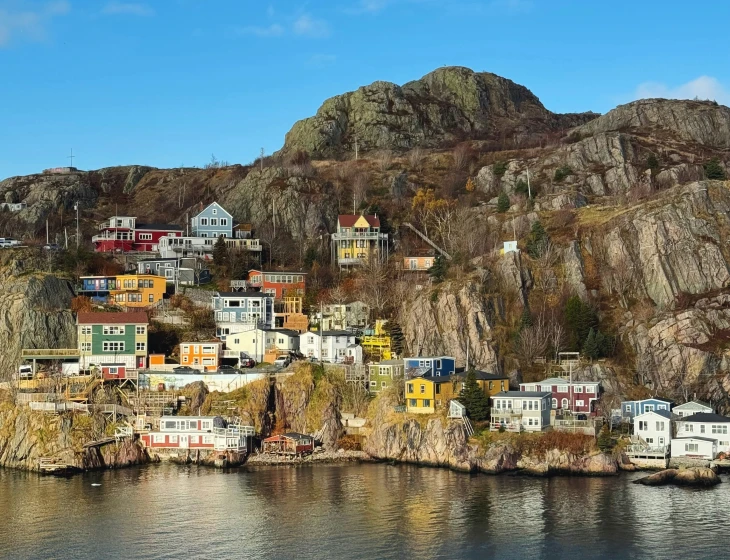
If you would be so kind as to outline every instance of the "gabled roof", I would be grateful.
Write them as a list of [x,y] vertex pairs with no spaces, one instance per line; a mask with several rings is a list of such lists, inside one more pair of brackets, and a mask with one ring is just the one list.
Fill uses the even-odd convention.
[[102,324],[148,324],[148,318],[146,312],[112,312],[108,313],[98,312],[79,312],[77,315],[77,324],[97,325]]
[[166,231],[182,231],[182,226],[171,224],[153,223],[148,224],[136,224],[135,229],[140,230]]
[[293,274],[302,275],[307,275],[308,273],[302,271],[282,270],[264,270],[260,268],[253,268],[248,270],[249,275],[253,272],[264,274],[278,274],[295,275]]
[[697,422],[704,423],[702,422],[717,423],[730,423],[730,417],[728,417],[713,413],[707,413],[701,412],[683,418],[678,421],[683,422]]
[[551,397],[553,393],[547,392],[525,391],[503,391],[492,396],[492,398],[503,397],[515,397],[536,398]]
[[[477,370],[475,373],[477,380],[502,380],[509,379],[509,376],[501,374],[491,373]],[[465,378],[468,373],[461,368],[458,368],[462,370],[455,373],[455,377],[461,378]]]
[[228,298],[241,297],[245,298],[248,297],[255,297],[260,298],[262,297],[273,298],[273,296],[259,291],[244,291],[242,292],[215,292],[216,296],[221,297],[230,297]]
[[379,362],[374,362],[368,365],[374,366],[378,366],[401,365],[401,367],[404,363],[403,360],[397,359],[393,359],[389,360],[383,360]]
[[715,443],[717,440],[710,438],[699,436],[685,436],[687,437],[672,438],[675,440],[698,440],[702,441]]
[[[544,384],[553,385],[553,384],[558,385],[566,384],[567,385],[571,384],[571,381],[563,378],[554,377],[552,378],[548,378],[541,381],[519,384],[522,385],[540,385]],[[600,382],[590,381],[583,381],[573,380],[571,385],[600,385]]]
[[672,413],[666,409],[662,409],[660,410],[648,411],[641,414],[635,416],[634,418],[640,418],[640,417],[649,415],[654,414],[659,415],[667,419],[671,420],[672,418]]
[[362,217],[366,220],[371,227],[380,227],[380,220],[374,215],[352,215],[349,214],[345,215],[338,215],[338,224],[342,227],[353,227],[358,220]]
[[232,215],[226,210],[220,204],[216,202],[213,202],[207,206],[206,207],[201,209],[194,217],[198,216],[210,208],[215,207],[221,210],[227,214],[227,215],[232,217]]
[[449,382],[451,382],[451,377],[449,376],[422,376],[421,379],[437,384],[441,384]]
[[701,401],[693,400],[674,407],[674,410],[681,409],[679,410],[686,409],[692,409],[698,407],[704,407],[712,409],[711,405]]

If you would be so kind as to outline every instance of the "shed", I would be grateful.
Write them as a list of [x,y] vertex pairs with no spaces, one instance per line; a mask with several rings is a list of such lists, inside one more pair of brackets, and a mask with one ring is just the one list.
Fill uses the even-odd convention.
[[263,440],[263,449],[264,453],[295,456],[300,456],[312,453],[314,448],[314,441],[312,436],[293,432],[272,436]]

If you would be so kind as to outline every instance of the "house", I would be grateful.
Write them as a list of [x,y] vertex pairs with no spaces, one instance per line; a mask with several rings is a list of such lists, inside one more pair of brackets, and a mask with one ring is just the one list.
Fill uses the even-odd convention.
[[321,361],[333,363],[346,363],[345,358],[357,353],[352,351],[356,345],[355,336],[351,333],[347,331],[330,331],[314,332],[310,331],[300,335],[300,351],[304,356]]
[[142,259],[137,261],[136,266],[136,272],[139,274],[148,274],[165,277],[167,283],[176,283],[179,285],[195,285],[204,284],[210,281],[210,272],[200,266],[195,258],[191,257],[179,257]]
[[340,268],[355,266],[360,266],[372,258],[384,259],[387,255],[388,249],[388,236],[380,231],[381,223],[376,215],[354,215],[338,215],[337,231],[332,234],[332,260],[337,263]]
[[125,363],[105,363],[100,365],[101,375],[103,380],[108,381],[123,380],[127,378],[127,367]]
[[442,356],[438,357],[419,357],[405,358],[404,361],[405,372],[407,377],[427,375],[434,376],[449,376],[455,374],[455,360],[453,357]]
[[402,270],[413,272],[426,272],[433,266],[434,260],[434,256],[408,256],[403,258]]
[[246,291],[248,292],[216,292],[212,300],[212,306],[216,323],[216,335],[220,340],[225,341],[227,336],[252,330],[256,328],[273,328],[273,298],[261,292]]
[[191,219],[191,229],[192,237],[211,238],[216,239],[221,236],[225,238],[234,238],[233,231],[234,225],[232,215],[225,210],[219,203],[213,202],[203,209]]
[[623,421],[631,423],[636,415],[655,410],[672,410],[673,406],[673,402],[667,399],[656,397],[652,397],[647,399],[632,401],[623,401],[621,404],[621,416]]
[[661,410],[649,411],[635,416],[633,420],[634,435],[639,437],[646,444],[649,449],[664,452],[671,441],[672,437],[672,414],[669,410],[663,409]]
[[159,430],[140,434],[140,438],[144,446],[149,449],[177,449],[231,451],[242,453],[247,451],[247,438],[254,435],[254,428],[250,426],[226,425],[225,421],[220,416],[199,416],[195,417],[173,416],[161,416]]
[[[509,377],[505,375],[486,372],[477,370],[475,373],[477,383],[486,395],[491,397],[500,392],[509,391]],[[460,372],[455,374],[455,378],[457,382],[456,390],[452,398],[458,398],[458,393],[464,388],[466,380],[467,372]]]
[[127,369],[139,369],[145,367],[148,349],[147,341],[148,335],[148,320],[146,312],[136,311],[109,313],[97,312],[79,312],[77,316],[77,337],[80,356],[81,369],[86,370],[92,365],[111,364],[124,364]]
[[[188,257],[193,257],[208,260],[212,260],[213,250],[217,239],[212,237],[183,236],[171,238],[161,238],[158,244],[158,252],[161,258]],[[225,241],[227,247],[235,250],[248,251],[256,253],[260,256],[261,250],[259,239],[226,238]]]
[[695,437],[699,437],[708,438],[716,441],[717,445],[716,453],[730,453],[730,417],[728,417],[713,413],[700,412],[690,416],[686,416],[676,422],[676,438]]
[[259,291],[274,296],[274,328],[285,328],[305,332],[308,328],[308,319],[303,313],[303,304],[306,287],[306,273],[291,271],[264,271],[252,268],[249,272],[246,288],[252,291]]
[[550,426],[552,392],[534,392],[522,391],[503,391],[491,397],[490,420],[490,429],[494,431],[502,429],[513,432],[528,431],[542,431]]
[[448,401],[444,399],[442,394],[445,386],[451,386],[452,380],[447,376],[437,376],[423,375],[425,376],[408,379],[405,384],[405,391],[406,411],[410,413],[421,414],[430,414],[435,413],[436,409],[446,405]]
[[672,459],[680,458],[684,459],[703,460],[711,461],[718,455],[718,444],[717,440],[711,438],[698,436],[689,436],[687,437],[679,437],[671,439],[671,455]]
[[369,389],[371,393],[377,393],[393,385],[394,381],[400,380],[404,379],[404,364],[403,360],[385,360],[378,362],[372,363],[368,365],[369,381]]
[[252,224],[248,223],[238,223],[233,228],[233,237],[237,239],[251,239],[253,234],[253,229]]
[[0,210],[8,211],[13,212],[18,212],[22,210],[27,208],[27,203],[25,202],[11,203],[13,202],[2,202],[0,205]]
[[127,274],[112,276],[92,276],[80,277],[81,287],[78,291],[80,295],[85,295],[94,299],[111,302],[126,308],[143,308],[155,305],[161,301],[166,293],[167,288],[165,278],[156,275],[144,274]]
[[281,455],[300,456],[311,454],[314,449],[314,440],[312,436],[293,432],[283,434],[272,436],[263,440],[263,452],[266,453]]
[[520,383],[520,390],[533,392],[537,391],[553,393],[551,403],[553,409],[567,411],[575,413],[595,414],[595,405],[599,398],[600,388],[600,382],[572,381],[567,379],[554,377],[535,383]]
[[188,342],[179,344],[180,352],[180,363],[185,366],[189,366],[199,370],[201,365],[204,371],[217,371],[219,367],[221,354],[222,342],[201,342],[187,343]]
[[369,307],[361,301],[355,301],[348,303],[323,305],[320,309],[313,309],[312,322],[321,323],[320,329],[324,330],[340,330],[361,329],[367,326],[369,315]]
[[112,216],[98,226],[100,233],[92,237],[96,252],[108,252],[157,251],[160,240],[165,238],[182,236],[182,227],[174,224],[163,224],[155,223],[149,224],[137,223],[137,218],[130,216]]
[[501,254],[505,254],[513,252],[518,253],[519,253],[519,251],[516,240],[512,240],[510,241],[506,241],[503,243],[503,247],[501,251]]
[[700,401],[691,401],[680,405],[674,406],[672,413],[679,418],[683,418],[698,413],[712,413],[714,412],[713,408],[709,405]]
[[300,334],[296,331],[284,329],[267,329],[255,328],[248,331],[232,334],[226,338],[224,357],[239,359],[248,357],[253,359],[257,362],[264,362],[273,363],[275,359],[281,355],[288,355],[299,352],[299,338]]
[[361,344],[364,352],[366,352],[371,360],[389,360],[393,358],[390,333],[385,328],[387,321],[379,318],[375,323],[375,327],[362,330]]

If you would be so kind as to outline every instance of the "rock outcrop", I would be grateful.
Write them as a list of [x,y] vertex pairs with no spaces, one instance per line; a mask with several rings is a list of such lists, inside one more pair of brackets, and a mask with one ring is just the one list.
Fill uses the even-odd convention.
[[667,469],[634,481],[636,484],[640,484],[648,486],[676,485],[680,486],[711,487],[721,483],[721,481],[715,472],[711,468],[698,467],[693,468],[679,469]]
[[528,89],[509,80],[490,73],[473,71],[462,67],[449,67],[436,70],[417,80],[401,86],[380,81],[325,101],[315,116],[297,122],[287,134],[284,146],[278,155],[285,155],[302,149],[315,157],[333,157],[354,149],[355,137],[362,151],[381,149],[408,149],[415,146],[428,147],[444,147],[465,139],[489,138],[501,130],[520,135],[558,130],[586,122],[596,117],[593,113],[577,115],[557,115],[548,111]]

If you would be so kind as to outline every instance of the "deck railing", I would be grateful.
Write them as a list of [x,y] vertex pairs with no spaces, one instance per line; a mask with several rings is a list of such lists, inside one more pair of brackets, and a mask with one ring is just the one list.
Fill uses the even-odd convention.
[[22,349],[21,353],[21,357],[31,359],[35,357],[51,356],[54,357],[78,357],[80,353],[78,349]]

